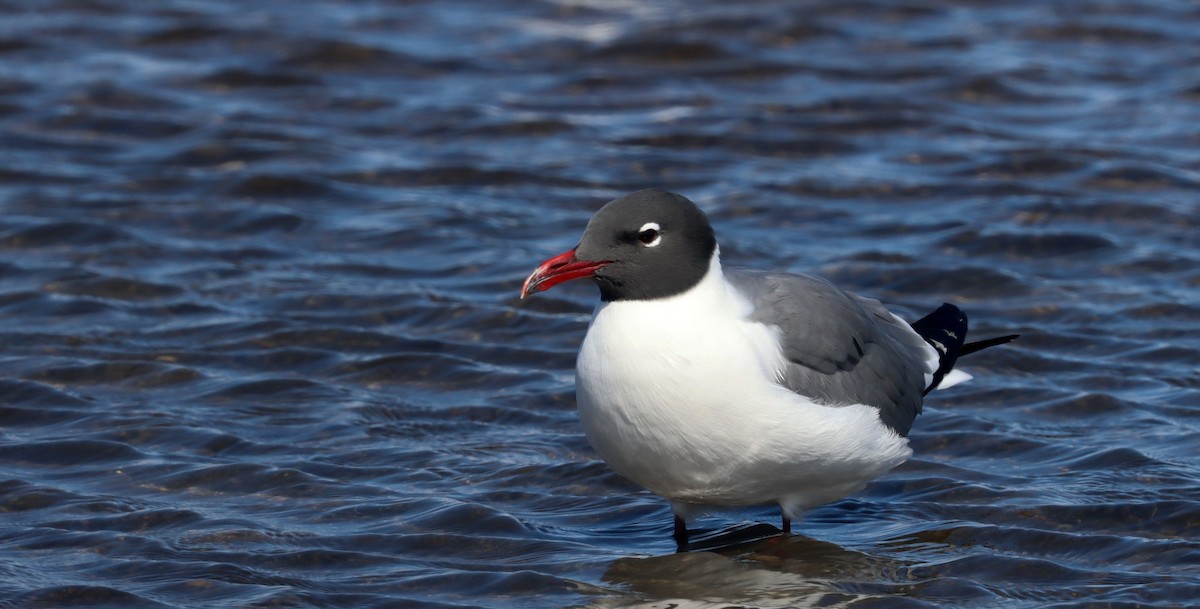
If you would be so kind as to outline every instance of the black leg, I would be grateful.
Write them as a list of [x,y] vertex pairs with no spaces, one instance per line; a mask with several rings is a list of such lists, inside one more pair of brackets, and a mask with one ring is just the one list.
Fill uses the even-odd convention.
[[792,526],[791,520],[785,513],[782,517],[782,532],[787,533],[791,533],[791,524]]
[[688,533],[685,520],[679,516],[675,514],[674,523],[674,531],[673,536],[677,544],[678,551],[684,551],[687,549],[688,537]]

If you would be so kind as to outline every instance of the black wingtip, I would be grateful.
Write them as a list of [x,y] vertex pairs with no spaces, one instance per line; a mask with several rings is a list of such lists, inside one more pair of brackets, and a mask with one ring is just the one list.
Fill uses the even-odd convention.
[[958,358],[991,347],[1008,343],[1019,338],[1018,334],[1007,335],[964,344],[968,327],[967,316],[953,304],[945,303],[937,309],[916,322],[909,325],[939,353],[939,366],[933,375],[932,381],[924,391],[925,395],[937,387],[954,366]]
[[1013,341],[1021,336],[1018,334],[1007,335],[964,344],[961,348],[959,354],[960,357],[968,355],[984,349],[1008,343]]
[[939,367],[934,373],[931,382],[924,392],[925,395],[938,386],[947,373],[953,368],[963,346],[968,327],[968,317],[957,307],[949,303],[945,303],[937,309],[911,325],[914,330],[939,353]]

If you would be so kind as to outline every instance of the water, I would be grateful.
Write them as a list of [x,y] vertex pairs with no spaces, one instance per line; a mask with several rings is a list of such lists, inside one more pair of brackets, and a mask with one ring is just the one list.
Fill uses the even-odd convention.
[[[775,607],[1180,607],[1200,600],[1200,22],[1197,4],[1154,2],[778,2],[307,2],[0,0],[0,607]],[[572,363],[595,297],[583,283],[518,302],[521,280],[540,261],[573,245],[590,214],[606,200],[648,185],[683,192],[711,213],[728,264],[813,271],[913,316],[952,300],[970,313],[975,337],[1020,331],[1022,341],[965,360],[976,381],[931,397],[911,436],[916,457],[856,496],[813,511],[794,534],[676,556],[665,504],[612,474],[586,445],[573,410]],[[708,518],[699,528],[757,538],[776,515],[770,509]]]

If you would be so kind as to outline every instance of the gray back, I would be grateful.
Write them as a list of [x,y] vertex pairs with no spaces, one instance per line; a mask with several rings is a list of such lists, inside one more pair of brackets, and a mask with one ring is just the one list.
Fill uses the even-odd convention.
[[879,408],[881,421],[902,436],[907,435],[915,418],[921,410],[926,371],[924,358],[927,345],[908,325],[896,319],[879,302],[842,291],[822,278],[805,275],[763,272],[741,269],[726,269],[726,278],[750,299],[754,306],[753,320],[780,328],[788,362],[782,383],[793,391],[829,405],[865,404]]

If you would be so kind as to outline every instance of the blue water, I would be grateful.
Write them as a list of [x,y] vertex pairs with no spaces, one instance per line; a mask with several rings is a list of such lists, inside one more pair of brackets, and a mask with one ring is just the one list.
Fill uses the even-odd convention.
[[[309,2],[0,0],[0,607],[1182,607],[1200,602],[1200,6],[1185,2],[777,2]],[[538,262],[573,245],[591,213],[610,198],[650,185],[684,193],[711,214],[727,264],[815,272],[913,318],[948,300],[969,312],[975,337],[1019,331],[1020,342],[963,360],[975,381],[931,396],[911,435],[914,458],[854,497],[814,510],[791,537],[760,536],[771,510],[718,515],[697,523],[713,539],[753,538],[709,551],[675,555],[667,506],[609,471],[585,442],[574,411],[572,364],[596,295],[583,283],[518,301],[520,283]]]

